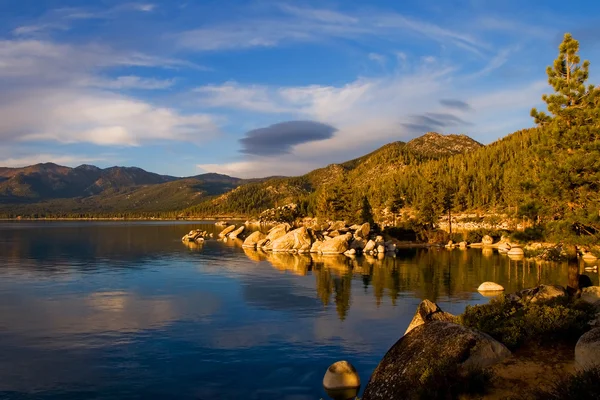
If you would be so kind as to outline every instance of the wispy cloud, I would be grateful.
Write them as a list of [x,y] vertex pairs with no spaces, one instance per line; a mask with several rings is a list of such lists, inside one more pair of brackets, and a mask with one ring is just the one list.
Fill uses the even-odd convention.
[[207,51],[241,49],[257,47],[273,47],[289,42],[322,42],[325,38],[353,39],[385,37],[389,40],[406,40],[406,33],[417,35],[443,44],[452,45],[479,55],[491,48],[488,44],[466,33],[456,31],[434,24],[396,13],[344,13],[326,9],[279,5],[278,8],[284,12],[283,16],[255,19],[239,20],[232,16],[233,21],[218,25],[205,26],[183,32],[176,38],[181,47],[199,51]]
[[14,29],[12,33],[17,36],[33,36],[57,30],[69,30],[72,24],[77,21],[95,19],[108,19],[115,18],[124,13],[131,12],[139,12],[148,13],[153,11],[157,5],[150,3],[124,3],[110,8],[77,8],[71,7],[54,9],[39,17],[35,23],[28,25],[23,25]]
[[175,79],[164,79],[144,78],[137,76],[121,76],[114,78],[107,78],[95,77],[87,79],[81,81],[81,85],[84,86],[96,87],[106,89],[117,89],[115,90],[128,89],[153,90],[166,89],[172,87],[175,83]]

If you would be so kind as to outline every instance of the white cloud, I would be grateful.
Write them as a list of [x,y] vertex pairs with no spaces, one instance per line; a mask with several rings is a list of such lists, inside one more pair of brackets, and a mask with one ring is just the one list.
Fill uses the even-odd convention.
[[81,85],[101,88],[106,89],[114,89],[118,90],[123,89],[136,89],[151,90],[166,89],[172,87],[175,83],[175,79],[168,79],[164,80],[151,78],[144,78],[137,76],[133,76],[120,76],[113,79],[96,77],[81,81]]
[[129,54],[116,52],[105,46],[96,45],[74,46],[35,40],[0,41],[0,83],[4,89],[0,92],[0,138],[5,144],[18,141],[48,140],[66,143],[86,142],[101,145],[139,145],[148,141],[169,139],[173,140],[199,142],[215,136],[220,131],[213,117],[202,113],[183,115],[172,109],[153,105],[147,102],[118,93],[119,89],[156,89],[168,87],[173,81],[126,76],[110,79],[95,74],[109,67],[147,66],[169,66],[178,62],[138,53]]
[[202,105],[210,107],[220,107],[238,109],[269,113],[277,113],[292,112],[293,109],[285,107],[282,102],[277,100],[275,91],[268,87],[263,85],[241,85],[235,82],[231,81],[220,85],[208,85],[197,88],[193,91]]
[[[298,175],[333,162],[343,162],[365,154],[386,143],[398,140],[406,141],[429,130],[424,124],[421,133],[418,126],[409,128],[405,125],[428,116],[443,114],[453,121],[440,129],[440,133],[465,133],[482,142],[488,143],[496,138],[530,125],[529,108],[537,103],[547,84],[541,81],[530,84],[492,90],[476,90],[476,80],[471,74],[458,75],[456,69],[446,67],[433,59],[410,70],[374,78],[359,78],[341,86],[327,86],[315,85],[296,87],[236,86],[235,101],[227,102],[225,98],[220,98],[219,103],[223,107],[243,108],[245,104],[251,104],[256,92],[260,92],[264,110],[271,112],[276,108],[289,110],[305,119],[327,123],[338,129],[333,138],[296,145],[289,154],[265,157],[250,157],[228,163],[198,165],[204,170],[242,177],[256,177],[274,175]],[[447,108],[438,100],[458,96],[471,106],[468,112]]]
[[384,55],[376,53],[369,53],[368,56],[369,60],[373,61],[381,65],[381,66],[385,66],[386,62],[386,58]]
[[331,38],[352,39],[362,40],[366,38],[406,41],[406,33],[423,37],[442,44],[450,44],[480,56],[491,47],[482,41],[464,32],[458,32],[432,23],[419,20],[395,13],[386,13],[374,12],[349,14],[326,9],[281,5],[277,7],[284,12],[284,16],[228,21],[227,23],[201,27],[180,33],[176,38],[180,46],[197,51],[208,51],[253,48],[258,47],[271,47],[290,42],[314,42],[319,43]]

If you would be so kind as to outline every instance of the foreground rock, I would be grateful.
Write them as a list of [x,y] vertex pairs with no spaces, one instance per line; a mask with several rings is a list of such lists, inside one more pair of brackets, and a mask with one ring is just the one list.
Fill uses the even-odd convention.
[[227,235],[227,237],[233,239],[237,238],[240,234],[242,234],[245,228],[245,225],[241,225],[241,226],[233,231]]
[[520,292],[521,296],[523,300],[535,303],[536,302],[544,302],[555,299],[560,298],[564,298],[568,296],[567,292],[565,288],[559,285],[541,285],[537,287],[532,289],[526,289]]
[[424,384],[423,377],[431,376],[432,371],[445,366],[455,366],[461,371],[484,368],[494,365],[510,355],[510,351],[503,345],[486,334],[450,322],[434,321],[417,327],[394,344],[377,367],[367,385],[362,400],[412,399],[419,393],[419,385]]
[[578,367],[582,369],[588,369],[595,366],[600,366],[600,328],[594,328],[580,337],[575,348],[575,361]]
[[329,396],[335,399],[348,399],[355,398],[358,393],[360,386],[360,378],[354,366],[346,361],[338,361],[330,366],[326,372],[323,381],[323,386]]
[[600,304],[600,286],[590,286],[582,289],[581,294],[581,300],[591,304]]
[[427,299],[422,301],[419,305],[415,314],[405,333],[405,335],[417,327],[431,321],[438,321],[457,322],[457,317],[449,313],[442,311],[440,307],[436,304]]

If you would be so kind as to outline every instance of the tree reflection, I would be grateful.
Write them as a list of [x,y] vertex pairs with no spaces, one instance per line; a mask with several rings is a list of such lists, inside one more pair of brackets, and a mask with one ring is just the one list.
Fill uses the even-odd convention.
[[[465,300],[480,298],[475,289],[484,281],[494,281],[504,286],[509,293],[525,288],[545,284],[564,284],[568,281],[571,286],[578,275],[578,269],[565,263],[542,263],[525,260],[512,260],[495,252],[491,256],[478,250],[451,251],[436,249],[411,249],[401,251],[397,257],[378,258],[366,255],[357,257],[284,254],[276,254],[265,253],[265,257],[275,269],[301,275],[305,274],[314,275],[314,283],[317,297],[325,307],[331,304],[333,298],[339,319],[345,320],[351,307],[352,281],[357,279],[362,290],[362,297],[371,290],[377,306],[381,307],[387,297],[390,301],[392,306],[396,306],[401,298],[406,297],[435,301],[456,299]],[[592,278],[593,283],[598,284],[598,277],[596,273]]]

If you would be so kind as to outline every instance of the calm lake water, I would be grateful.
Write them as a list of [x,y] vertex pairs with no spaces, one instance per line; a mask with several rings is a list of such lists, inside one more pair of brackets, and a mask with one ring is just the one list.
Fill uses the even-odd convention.
[[[320,383],[328,365],[343,358],[355,364],[365,386],[374,368],[390,346],[403,335],[421,299],[435,300],[445,311],[460,314],[467,305],[488,302],[475,290],[481,282],[490,280],[502,284],[509,292],[543,283],[567,284],[567,264],[538,265],[476,250],[404,249],[397,257],[375,258],[320,257],[264,254],[241,249],[241,241],[210,241],[201,246],[186,247],[179,239],[193,227],[218,231],[211,223],[149,222],[0,222],[0,399],[318,399],[325,396]],[[590,274],[594,284],[598,284],[598,274]]]

